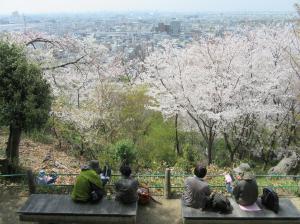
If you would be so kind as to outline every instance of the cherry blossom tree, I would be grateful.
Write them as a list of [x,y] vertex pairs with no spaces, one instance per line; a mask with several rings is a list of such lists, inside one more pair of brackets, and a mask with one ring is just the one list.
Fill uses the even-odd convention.
[[160,108],[166,116],[172,116],[178,112],[188,119],[192,120],[207,145],[207,151],[208,163],[212,162],[213,143],[217,134],[226,133],[229,124],[239,119],[246,119],[253,116],[269,121],[284,114],[288,108],[282,106],[295,96],[294,74],[284,50],[289,43],[289,28],[284,28],[276,30],[265,28],[261,28],[257,30],[244,29],[234,33],[226,33],[222,36],[209,36],[203,37],[182,49],[173,42],[166,42],[146,59],[145,65],[146,71],[142,77],[143,81],[148,83],[152,88],[152,92],[160,101]]

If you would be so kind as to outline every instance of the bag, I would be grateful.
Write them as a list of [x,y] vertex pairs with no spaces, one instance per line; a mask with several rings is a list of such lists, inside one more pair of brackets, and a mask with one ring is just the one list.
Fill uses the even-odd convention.
[[111,171],[112,173],[111,168],[108,164],[106,164],[103,169],[102,172],[103,176],[111,178],[109,177],[111,177]]
[[144,205],[149,204],[151,200],[151,196],[150,193],[149,188],[140,187],[140,189],[139,187],[137,191],[138,193],[138,198],[139,196],[138,202],[139,204]]
[[278,213],[279,209],[279,199],[277,194],[273,189],[269,188],[263,188],[263,193],[261,197],[261,201],[264,206],[269,209],[275,212],[276,213]]
[[99,188],[95,185],[93,183],[89,182],[92,190],[90,194],[90,199],[92,203],[95,203],[99,201],[103,198],[104,194],[104,191],[103,190]]
[[230,203],[230,202],[227,197],[220,193],[215,193],[211,195],[210,198],[208,207],[212,209],[214,211],[222,213],[227,213],[231,212],[233,208],[232,207]]
[[111,169],[109,165],[105,165],[100,175],[101,180],[103,184],[104,187],[109,181],[111,176]]

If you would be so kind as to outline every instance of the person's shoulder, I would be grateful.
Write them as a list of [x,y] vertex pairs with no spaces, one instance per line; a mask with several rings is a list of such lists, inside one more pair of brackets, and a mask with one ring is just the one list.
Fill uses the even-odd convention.
[[87,170],[81,171],[85,173],[83,174],[94,178],[98,178],[98,176],[100,180],[100,175],[97,174],[96,171],[91,169],[92,170]]
[[120,185],[121,183],[122,185],[122,179],[117,180],[114,184],[116,186]]
[[201,180],[201,179],[195,176],[189,176],[191,177],[187,177],[185,180],[186,183],[191,183],[200,182]]
[[201,179],[201,183],[202,183],[204,187],[209,187],[209,183],[205,180]]
[[185,178],[185,182],[190,182],[194,180],[194,177],[190,176]]
[[132,178],[133,182],[135,183],[139,183],[137,179]]

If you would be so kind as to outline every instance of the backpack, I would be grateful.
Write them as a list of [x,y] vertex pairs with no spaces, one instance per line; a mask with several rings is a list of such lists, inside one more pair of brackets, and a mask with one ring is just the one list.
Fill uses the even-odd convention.
[[146,205],[150,203],[150,201],[152,201],[156,203],[161,205],[162,203],[153,198],[150,193],[149,188],[145,186],[146,187],[139,187],[137,191],[138,195],[138,203],[141,205]]
[[263,188],[263,193],[261,197],[261,201],[264,206],[269,209],[275,212],[276,213],[278,213],[279,209],[279,199],[277,194],[273,189],[269,188]]
[[102,199],[105,194],[106,193],[102,190],[104,189],[99,188],[94,184],[89,181],[90,187],[91,187],[90,198],[90,202],[94,203],[98,202]]
[[233,208],[232,207],[230,203],[230,202],[227,197],[220,193],[215,193],[210,196],[209,203],[208,207],[212,209],[213,211],[223,213],[227,213],[231,212]]
[[138,193],[138,203],[142,205],[146,205],[147,204],[151,201],[151,197],[150,193],[149,188],[139,187],[137,191]]
[[100,175],[101,180],[104,187],[109,181],[111,176],[111,168],[110,166],[106,164],[103,169]]

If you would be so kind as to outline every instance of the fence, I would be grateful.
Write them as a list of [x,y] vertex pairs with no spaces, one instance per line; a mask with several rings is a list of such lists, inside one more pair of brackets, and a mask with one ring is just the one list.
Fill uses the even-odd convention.
[[[34,192],[43,193],[70,193],[78,173],[70,174],[58,174],[59,178],[56,184],[52,185],[36,185],[35,182],[36,175],[29,171],[25,174],[12,174],[6,175],[0,174],[0,181],[11,184],[13,182],[13,187],[26,188],[32,193]],[[184,188],[184,179],[190,174],[176,173],[172,173],[172,169],[166,169],[165,173],[143,174],[135,174],[134,177],[143,185],[147,185],[150,189],[153,195],[160,196],[164,196],[165,198],[169,198],[173,196],[180,195]],[[268,186],[274,188],[279,195],[294,195],[299,193],[299,187],[298,182],[300,179],[300,175],[256,175],[257,182],[259,186],[260,190],[264,187]],[[215,175],[207,175],[206,178],[209,183],[211,188],[217,191],[225,191],[224,176],[220,173]],[[120,178],[120,175],[113,174],[110,181],[107,185],[107,188],[109,192],[113,193],[113,187],[116,180]]]

